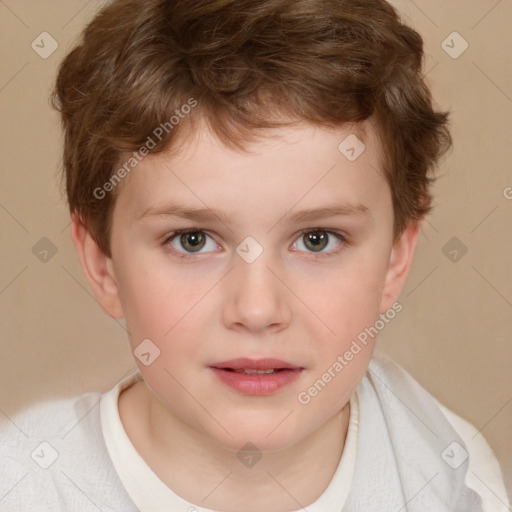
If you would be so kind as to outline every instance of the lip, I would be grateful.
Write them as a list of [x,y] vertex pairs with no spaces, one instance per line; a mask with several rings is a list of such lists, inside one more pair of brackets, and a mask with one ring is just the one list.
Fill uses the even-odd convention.
[[231,369],[235,370],[242,369],[258,370],[279,369],[304,369],[301,367],[278,359],[270,358],[255,359],[245,358],[239,358],[213,364],[209,367],[221,369]]
[[[304,368],[292,364],[281,360],[269,358],[254,360],[255,359],[240,358],[214,364],[209,367],[219,380],[225,385],[242,394],[257,396],[268,396],[289,385],[299,377]],[[262,370],[275,369],[280,371],[270,374],[247,374],[234,371],[242,369],[255,370]]]

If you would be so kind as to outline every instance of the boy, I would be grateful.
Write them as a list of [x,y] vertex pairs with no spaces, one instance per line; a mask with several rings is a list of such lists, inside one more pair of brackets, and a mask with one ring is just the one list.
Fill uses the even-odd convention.
[[504,510],[489,488],[505,499],[499,465],[484,439],[467,444],[475,430],[437,402],[395,362],[374,353],[375,334],[403,308],[398,299],[409,273],[421,220],[430,211],[429,172],[450,144],[446,113],[435,112],[421,73],[422,41],[416,32],[402,24],[393,8],[384,1],[118,0],[107,5],[86,28],[82,42],[63,60],[54,95],[65,129],[64,162],[66,188],[72,219],[72,237],[86,277],[102,309],[113,318],[124,318],[138,370],[105,394],[90,393],[77,398],[45,404],[19,416],[3,433],[2,505],[6,510],[239,511],[479,511]]

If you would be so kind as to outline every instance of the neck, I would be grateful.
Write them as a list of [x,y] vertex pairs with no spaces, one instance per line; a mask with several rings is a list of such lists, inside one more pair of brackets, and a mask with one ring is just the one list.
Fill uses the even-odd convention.
[[310,435],[294,445],[279,451],[261,453],[261,458],[253,465],[248,453],[247,465],[242,463],[236,452],[217,443],[211,438],[174,416],[147,387],[142,381],[122,392],[119,402],[121,420],[131,442],[155,474],[174,492],[182,498],[201,507],[230,512],[242,510],[248,512],[265,510],[269,512],[281,512],[301,509],[313,503],[327,488],[338,465],[343,449],[347,431],[350,409],[348,404]]

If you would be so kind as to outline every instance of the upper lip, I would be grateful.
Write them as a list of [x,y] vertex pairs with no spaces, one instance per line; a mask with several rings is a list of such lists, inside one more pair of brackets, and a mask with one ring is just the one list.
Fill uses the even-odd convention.
[[211,367],[221,369],[231,369],[235,370],[240,369],[263,370],[274,369],[302,369],[302,367],[278,359],[270,358],[255,359],[243,358],[239,358],[221,362],[210,365]]

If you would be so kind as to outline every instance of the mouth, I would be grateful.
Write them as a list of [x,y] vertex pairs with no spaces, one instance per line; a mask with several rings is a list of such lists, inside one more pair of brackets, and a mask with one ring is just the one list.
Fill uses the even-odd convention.
[[254,359],[240,358],[213,364],[209,367],[220,380],[221,382],[240,393],[248,395],[269,395],[288,385],[298,378],[304,368],[281,360],[268,358],[255,360]]

